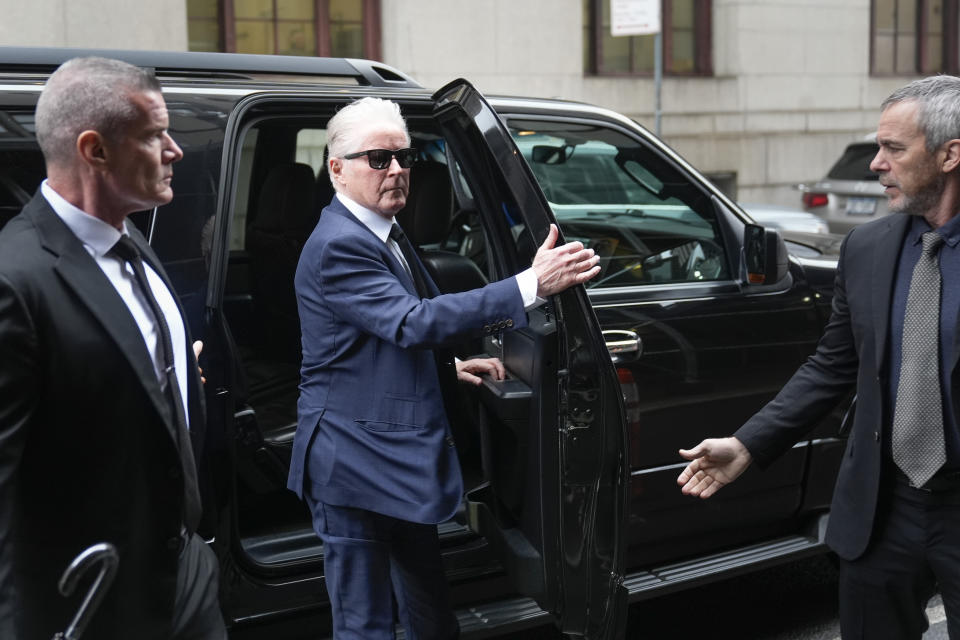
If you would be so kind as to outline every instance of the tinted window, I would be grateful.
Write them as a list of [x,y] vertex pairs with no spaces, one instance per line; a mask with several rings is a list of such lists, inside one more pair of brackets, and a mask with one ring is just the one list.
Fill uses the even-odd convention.
[[850,144],[840,158],[830,170],[827,178],[838,180],[851,180],[856,181],[869,180],[878,181],[878,175],[870,170],[869,165],[877,153],[879,148],[875,142]]
[[603,127],[563,122],[522,121],[514,120],[510,123],[512,135],[531,168],[564,231],[567,240],[580,240],[601,256],[601,275],[586,285],[590,287],[612,287],[729,279],[728,263],[712,203],[702,190],[655,151],[618,131]]
[[194,336],[202,337],[202,321],[213,234],[213,226],[223,142],[223,127],[234,99],[202,96],[182,97],[178,94],[166,94],[165,99],[170,116],[170,134],[184,152],[183,159],[173,166],[173,183],[174,199],[168,204],[158,208],[154,217],[150,211],[133,214],[130,218],[148,237],[154,250],[162,261],[187,315]]
[[45,176],[45,169],[42,156],[35,144],[23,145],[14,145],[8,149],[0,140],[0,228],[15,215],[33,195]]

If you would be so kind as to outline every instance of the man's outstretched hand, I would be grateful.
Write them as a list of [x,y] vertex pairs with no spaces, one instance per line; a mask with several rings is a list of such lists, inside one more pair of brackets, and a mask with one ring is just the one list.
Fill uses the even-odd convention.
[[584,283],[600,273],[599,258],[592,249],[586,249],[580,241],[570,242],[559,247],[555,246],[559,233],[556,225],[551,224],[547,237],[536,253],[532,266],[536,273],[538,281],[537,296],[544,298],[558,293],[572,286]]
[[752,456],[743,444],[735,437],[717,439],[706,439],[691,450],[680,449],[679,453],[683,458],[691,461],[677,479],[683,494],[707,498],[711,496],[724,486],[732,482],[742,474],[752,461]]

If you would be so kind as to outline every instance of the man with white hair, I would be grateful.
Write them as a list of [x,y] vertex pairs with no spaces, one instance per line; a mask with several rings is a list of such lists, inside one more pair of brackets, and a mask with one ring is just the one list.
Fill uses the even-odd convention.
[[65,62],[48,80],[36,108],[36,134],[46,162],[47,177],[31,201],[0,232],[0,636],[6,640],[46,639],[67,628],[81,601],[64,599],[57,591],[59,577],[72,559],[94,543],[111,542],[120,554],[116,577],[84,635],[101,640],[225,640],[226,633],[217,598],[217,559],[195,532],[201,510],[193,448],[202,441],[204,415],[201,382],[182,309],[158,259],[126,216],[172,201],[172,166],[183,154],[167,132],[168,114],[158,81],[151,73],[115,59],[81,58]]
[[774,399],[729,438],[708,439],[681,455],[691,461],[678,479],[684,493],[707,498],[740,475],[754,461],[763,468],[816,425],[854,388],[856,407],[834,494],[825,541],[840,558],[840,615],[843,640],[919,640],[928,625],[924,607],[938,588],[945,604],[949,637],[960,639],[960,376],[956,367],[960,353],[960,115],[960,77],[938,76],[914,81],[885,99],[877,129],[878,152],[871,164],[887,194],[892,215],[854,228],[844,241],[837,271],[832,315],[815,352]]
[[479,373],[503,379],[503,365],[496,358],[437,363],[434,350],[480,336],[491,327],[526,327],[526,311],[547,297],[596,276],[598,258],[578,241],[555,248],[558,230],[552,227],[531,268],[514,277],[463,293],[440,295],[393,217],[405,204],[416,153],[397,104],[366,97],[340,110],[328,124],[329,171],[336,193],[303,249],[295,279],[301,325],[303,357],[298,415],[288,487],[305,499],[313,515],[314,528],[324,543],[325,574],[337,640],[394,638],[393,598],[408,638],[448,639],[458,637],[459,627],[450,607],[435,525],[452,517],[461,503],[463,490],[459,464],[441,392],[442,377],[480,384]]

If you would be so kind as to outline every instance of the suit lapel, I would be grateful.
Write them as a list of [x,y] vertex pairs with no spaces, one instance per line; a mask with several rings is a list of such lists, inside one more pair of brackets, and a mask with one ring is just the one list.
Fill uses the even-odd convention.
[[873,247],[873,287],[872,296],[874,323],[876,328],[875,343],[876,362],[879,371],[883,369],[889,330],[890,309],[897,266],[904,235],[909,224],[909,216],[902,214],[891,214],[885,219],[886,223],[879,232]]
[[175,438],[174,425],[168,403],[162,396],[153,365],[142,335],[127,307],[105,275],[77,238],[54,212],[39,191],[25,208],[24,213],[32,219],[45,249],[57,256],[54,269],[80,301],[97,320],[116,345],[130,365],[145,390],[158,414],[162,416],[169,432]]
[[[381,251],[386,255],[385,263],[412,296],[420,297],[412,277],[406,270],[386,244],[339,201],[335,198],[327,208],[325,208],[324,213],[329,212],[343,216],[367,232],[372,240],[376,242]],[[421,264],[421,269],[425,272]]]

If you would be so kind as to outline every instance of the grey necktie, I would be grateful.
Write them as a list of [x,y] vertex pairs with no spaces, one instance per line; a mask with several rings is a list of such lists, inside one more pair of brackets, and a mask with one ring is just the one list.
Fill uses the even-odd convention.
[[892,431],[892,455],[896,464],[910,480],[913,486],[921,487],[942,467],[946,460],[942,407],[939,356],[939,338],[941,277],[939,265],[939,250],[945,240],[935,230],[922,234],[923,249],[912,275],[904,319],[900,375]]

